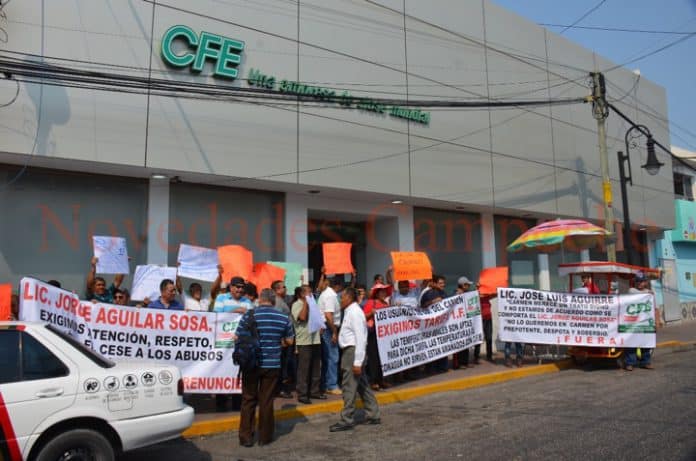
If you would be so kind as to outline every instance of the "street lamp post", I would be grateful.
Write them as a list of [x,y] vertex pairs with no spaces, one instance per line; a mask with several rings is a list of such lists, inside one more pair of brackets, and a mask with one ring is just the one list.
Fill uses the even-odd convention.
[[[632,261],[631,252],[632,248],[631,229],[628,200],[627,195],[627,183],[633,185],[630,158],[630,145],[636,146],[635,138],[644,134],[647,138],[646,144],[647,154],[646,164],[641,166],[651,175],[656,175],[663,164],[657,159],[655,151],[655,142],[648,128],[643,125],[634,125],[625,133],[625,144],[626,154],[620,151],[617,151],[620,177],[624,224],[623,223],[623,230],[624,249],[627,263],[631,265]],[[639,134],[631,138],[629,144],[629,136],[634,130],[638,130]],[[627,164],[627,170],[624,165],[625,161]]]

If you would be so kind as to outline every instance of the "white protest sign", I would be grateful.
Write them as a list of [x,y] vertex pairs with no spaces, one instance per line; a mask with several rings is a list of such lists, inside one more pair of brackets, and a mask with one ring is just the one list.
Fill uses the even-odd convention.
[[165,279],[176,280],[177,268],[164,266],[152,265],[140,265],[136,267],[133,279],[131,294],[131,299],[138,301],[144,300],[146,297],[153,301],[159,298],[160,294],[159,284]]
[[376,310],[374,315],[378,346],[383,375],[387,376],[449,355],[482,343],[483,333],[479,294],[475,291],[465,293],[447,298],[426,308],[419,308],[403,306],[385,308]]
[[213,249],[185,244],[180,244],[177,260],[179,262],[178,271],[179,276],[203,281],[214,282],[218,276],[218,268],[219,262],[217,249]]
[[102,236],[93,236],[93,247],[94,255],[98,260],[96,266],[96,272],[100,274],[129,274],[128,256],[125,238],[120,237]]
[[655,347],[656,335],[654,315],[655,300],[653,293],[646,293],[618,295],[596,295],[539,291],[530,289],[498,288],[499,337],[502,341],[541,344],[558,344],[574,346],[607,347]]
[[241,380],[237,379],[238,371],[231,358],[233,342],[229,341],[229,331],[235,329],[241,314],[220,314],[201,312],[189,312],[127,307],[83,301],[74,294],[31,278],[21,279],[20,316],[21,320],[48,322],[100,354],[115,360],[130,360],[164,362],[176,365],[181,369],[185,391],[191,393],[241,393]]
[[325,328],[326,324],[325,317],[321,312],[316,302],[316,301],[312,295],[308,295],[306,298],[308,305],[309,317],[308,328],[310,333],[314,333],[322,328]]

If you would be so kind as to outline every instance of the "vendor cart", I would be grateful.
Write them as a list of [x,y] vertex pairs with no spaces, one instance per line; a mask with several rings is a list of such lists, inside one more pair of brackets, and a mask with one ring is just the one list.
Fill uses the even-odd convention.
[[[660,275],[659,269],[638,266],[614,262],[593,261],[559,264],[558,269],[560,277],[568,276],[568,292],[577,292],[583,285],[581,280],[584,275],[591,275],[593,284],[599,289],[599,294],[622,294],[627,293],[630,287],[634,286],[634,280],[637,275],[641,274],[650,279],[658,279]],[[573,346],[568,349],[568,353],[576,364],[583,364],[590,359],[611,359],[620,360],[624,349],[613,347],[608,348],[600,347]]]

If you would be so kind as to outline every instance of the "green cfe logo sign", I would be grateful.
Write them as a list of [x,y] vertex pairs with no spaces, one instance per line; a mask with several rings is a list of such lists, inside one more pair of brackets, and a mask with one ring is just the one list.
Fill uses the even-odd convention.
[[[237,66],[241,61],[241,53],[244,48],[244,42],[203,31],[198,36],[190,27],[183,25],[175,25],[168,29],[163,36],[161,44],[161,51],[162,57],[166,63],[174,67],[184,68],[190,66],[193,71],[202,72],[206,59],[215,63],[214,75],[231,79],[237,78],[238,74]],[[176,41],[181,41],[187,44],[188,51],[178,54],[174,52],[172,44]]]

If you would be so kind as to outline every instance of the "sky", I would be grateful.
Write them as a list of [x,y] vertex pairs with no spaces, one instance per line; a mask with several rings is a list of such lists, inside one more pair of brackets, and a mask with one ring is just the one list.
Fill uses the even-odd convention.
[[[577,22],[576,26],[648,30],[653,31],[696,32],[696,0],[559,0],[491,0],[495,3],[536,23],[545,24],[572,25],[590,11],[585,18]],[[641,76],[665,87],[667,92],[671,139],[671,144],[696,152],[696,36],[691,36],[684,41],[656,54],[631,64],[627,68],[640,70]],[[545,26],[552,32],[560,33],[572,41],[618,64],[658,49],[686,36],[682,35],[604,31],[572,28],[563,31],[563,27]]]

